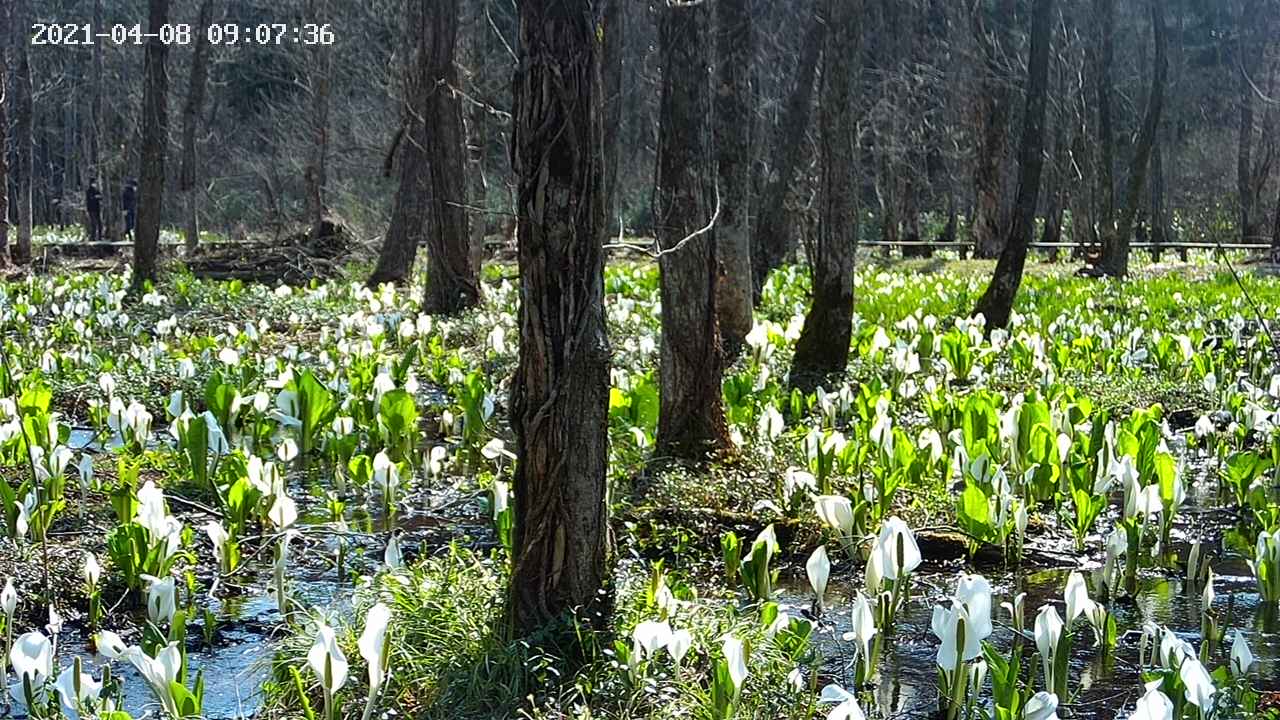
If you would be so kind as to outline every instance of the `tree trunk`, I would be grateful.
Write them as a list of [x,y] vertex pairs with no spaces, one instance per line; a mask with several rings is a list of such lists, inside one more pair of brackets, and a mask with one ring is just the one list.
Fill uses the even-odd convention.
[[972,228],[975,256],[985,258],[1000,256],[1005,230],[1001,223],[1002,171],[1007,150],[1009,111],[1011,103],[1010,80],[1004,68],[1004,55],[1013,51],[1012,31],[1015,15],[1015,0],[999,0],[991,28],[984,20],[982,4],[973,9],[973,21],[982,55],[980,90],[977,102],[977,124],[978,131],[974,177],[976,204]]
[[714,167],[708,146],[711,103],[708,82],[708,7],[704,4],[678,4],[659,10],[659,45],[663,68],[654,216],[660,253],[661,301],[660,405],[657,442],[657,453],[693,461],[730,447],[721,392],[723,364],[716,313],[718,263],[715,228],[706,229],[713,215]]
[[134,249],[133,287],[139,290],[145,282],[154,282],[157,278],[157,259],[165,180],[165,167],[168,133],[167,78],[166,61],[168,47],[159,38],[161,27],[168,23],[169,0],[149,0],[149,32],[152,36],[147,43],[145,53],[143,112],[143,128],[137,228],[135,232]]
[[1094,0],[1095,31],[1101,48],[1094,55],[1095,64],[1096,98],[1098,117],[1098,138],[1099,160],[1097,171],[1097,180],[1099,191],[1099,232],[1105,238],[1113,233],[1115,226],[1115,190],[1114,135],[1112,113],[1115,14],[1116,0]]
[[1048,91],[1048,72],[1054,0],[1033,0],[1026,105],[1020,149],[1018,191],[1008,238],[1001,253],[991,282],[974,309],[974,315],[981,314],[986,318],[986,330],[1007,325],[1021,280],[1034,226],[1043,162],[1044,128]]
[[603,307],[603,239],[605,232],[603,133],[599,79],[599,48],[590,0],[525,0],[519,4],[521,56],[514,84],[513,163],[518,185],[520,300],[520,357],[511,392],[511,423],[516,439],[514,559],[508,599],[508,618],[513,635],[525,638],[570,612],[592,625],[609,603],[600,591],[607,584],[609,536],[606,497],[609,355]]
[[1151,237],[1152,243],[1151,253],[1153,261],[1157,262],[1161,260],[1163,248],[1169,241],[1170,230],[1165,196],[1166,186],[1163,156],[1163,138],[1157,137],[1153,148],[1151,160],[1151,181],[1150,204]]
[[[489,188],[486,170],[489,140],[489,108],[482,100],[466,103],[465,130],[467,141],[467,166],[466,170],[467,192],[472,207],[480,209],[472,214],[469,226],[469,248],[471,265],[478,269],[482,264],[488,217],[487,213]],[[475,97],[481,98],[493,37],[487,25],[488,0],[471,0],[473,12],[465,43],[466,65],[472,69],[468,79]]]
[[1109,276],[1121,278],[1127,276],[1130,245],[1135,220],[1141,200],[1152,151],[1159,125],[1164,98],[1167,71],[1163,0],[1149,0],[1155,50],[1152,81],[1143,123],[1137,139],[1128,181],[1124,205],[1117,218],[1115,229],[1104,238],[1102,271]]
[[[1062,242],[1062,229],[1064,214],[1065,185],[1067,156],[1066,139],[1067,111],[1064,106],[1059,106],[1054,113],[1054,123],[1052,161],[1048,182],[1048,205],[1042,237],[1050,261],[1057,262],[1060,248],[1056,246]],[[1060,59],[1056,64],[1056,91],[1062,95],[1067,89],[1066,77],[1067,71],[1065,60]]]
[[790,384],[807,392],[828,377],[844,373],[848,361],[854,304],[853,280],[858,222],[857,202],[858,184],[855,174],[857,139],[854,105],[858,70],[862,4],[861,0],[825,0],[825,15],[828,28],[819,109],[822,174],[819,229],[815,261],[812,267],[812,299],[796,348],[790,374]]
[[[0,267],[9,266],[9,175],[8,162],[9,140],[8,105],[9,101],[8,90],[8,60],[9,38],[0,34]],[[8,1],[0,1],[0,25],[11,27],[12,18],[11,5]]]
[[716,50],[717,54],[715,111],[715,140],[720,216],[715,229],[717,248],[721,262],[717,290],[717,310],[722,342],[727,358],[736,357],[753,325],[750,231],[751,128],[753,116],[752,107],[751,61],[754,55],[753,27],[749,0],[718,0],[714,6],[716,14]]
[[480,297],[478,274],[471,252],[465,199],[467,190],[465,181],[466,143],[460,105],[454,91],[458,82],[454,58],[459,17],[459,0],[415,0],[411,7],[410,27],[416,28],[416,56],[408,70],[404,115],[404,133],[399,145],[400,181],[388,229],[370,285],[386,282],[403,282],[410,277],[419,239],[425,233],[427,246],[427,273],[424,303],[426,312],[448,314],[476,305]]
[[24,264],[30,262],[32,254],[34,161],[33,120],[33,91],[27,33],[31,25],[28,0],[14,0],[13,12],[18,21],[13,25],[16,68],[14,72],[14,153],[15,157],[14,176],[14,188],[16,197],[10,200],[10,204],[15,207],[18,226],[17,241],[12,254],[13,260]]
[[471,252],[468,214],[466,208],[466,142],[460,99],[456,91],[459,85],[455,58],[460,0],[425,0],[432,6],[424,14],[435,15],[428,55],[427,117],[429,121],[426,135],[425,154],[431,187],[427,225],[427,273],[423,307],[428,313],[445,314],[456,313],[476,305],[480,299],[479,269]]
[[[179,179],[179,191],[185,194],[186,219],[185,248],[187,253],[193,252],[199,241],[199,166],[197,152],[197,136],[199,120],[203,110],[208,70],[209,45],[207,32],[196,32],[187,95],[183,110],[183,137],[182,160]],[[196,28],[207,28],[212,23],[213,0],[201,0]]]
[[795,83],[788,95],[782,118],[775,131],[770,169],[762,195],[755,228],[750,244],[752,261],[753,302],[757,304],[769,273],[780,265],[791,250],[795,236],[790,227],[785,205],[787,194],[793,185],[811,113],[814,78],[826,28],[819,13],[815,13],[807,30],[797,63]]
[[[330,93],[333,48],[318,43],[311,48],[309,87],[311,102],[309,122],[312,141],[311,153],[304,168],[305,221],[309,229],[309,235],[315,239],[325,232],[324,217],[327,213],[326,197]],[[313,22],[324,22],[327,0],[310,0],[307,11],[309,19]]]
[[606,4],[603,17],[602,88],[603,120],[604,124],[603,147],[606,162],[604,171],[606,226],[613,233],[626,231],[621,227],[622,219],[622,204],[618,192],[618,175],[622,151],[621,136],[624,106],[624,58],[627,52],[627,0],[605,0]]

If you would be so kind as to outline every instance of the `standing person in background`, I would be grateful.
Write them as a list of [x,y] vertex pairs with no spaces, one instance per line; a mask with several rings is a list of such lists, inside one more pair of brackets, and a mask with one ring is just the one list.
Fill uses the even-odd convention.
[[125,218],[124,236],[132,240],[137,219],[137,180],[134,178],[129,178],[124,187],[122,193],[122,207]]
[[88,218],[88,238],[90,242],[101,242],[103,232],[101,218],[101,194],[96,179],[91,179],[86,190],[85,205]]

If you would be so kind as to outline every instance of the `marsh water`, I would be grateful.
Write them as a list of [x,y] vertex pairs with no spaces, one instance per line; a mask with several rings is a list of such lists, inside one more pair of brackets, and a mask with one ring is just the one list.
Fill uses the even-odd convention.
[[[1201,587],[1186,582],[1182,568],[1144,567],[1140,572],[1136,595],[1105,603],[1117,622],[1118,644],[1106,657],[1094,645],[1094,632],[1082,616],[1075,626],[1069,686],[1074,697],[1060,708],[1060,716],[1083,720],[1109,720],[1127,717],[1143,690],[1138,668],[1139,642],[1144,621],[1167,627],[1199,649],[1201,642]],[[1188,482],[1195,478],[1171,534],[1171,551],[1185,562],[1193,536],[1202,540],[1202,557],[1213,567],[1216,596],[1212,610],[1225,637],[1207,663],[1210,670],[1227,664],[1233,632],[1241,630],[1257,660],[1253,670],[1255,687],[1268,691],[1280,690],[1280,613],[1274,605],[1263,604],[1245,557],[1221,550],[1221,533],[1235,522],[1233,512],[1217,507],[1216,469],[1201,460],[1187,457]],[[936,658],[938,643],[931,630],[932,608],[952,593],[963,564],[942,568],[926,563],[914,578],[915,593],[883,644],[876,678],[865,694],[875,702],[864,704],[868,714],[886,718],[934,717],[938,705]],[[1024,591],[1024,626],[1030,631],[1037,611],[1045,604],[1055,604],[1064,615],[1063,590],[1072,569],[1086,573],[1100,566],[1101,536],[1089,536],[1084,553],[1076,554],[1072,539],[1061,536],[1028,539],[1028,550],[1041,558],[1076,557],[1075,563],[1035,568],[976,567],[996,588],[992,606],[995,629],[989,642],[1004,651],[1011,647],[1013,636],[1009,613],[999,606]],[[862,584],[861,567],[855,573],[833,574],[816,636],[831,680],[851,688],[852,643],[840,639],[850,628],[853,592]],[[802,610],[811,608],[812,593],[802,573],[788,577],[782,601]],[[1032,640],[1023,651],[1023,671],[1040,690],[1039,663]]]
[[[1097,720],[1125,717],[1143,688],[1137,671],[1138,640],[1144,620],[1168,627],[1184,639],[1200,646],[1200,591],[1184,582],[1182,569],[1146,567],[1140,573],[1137,596],[1106,603],[1118,625],[1119,645],[1105,659],[1093,644],[1093,631],[1082,619],[1076,626],[1070,677],[1073,697],[1061,710],[1062,717]],[[1176,520],[1169,550],[1185,561],[1191,537],[1199,537],[1215,575],[1215,616],[1227,635],[1209,663],[1211,669],[1226,663],[1232,631],[1243,630],[1256,659],[1255,678],[1262,689],[1280,690],[1280,621],[1275,608],[1262,604],[1245,558],[1221,551],[1221,531],[1235,522],[1232,511],[1217,508],[1215,469],[1188,456],[1188,498]],[[216,617],[215,643],[206,647],[200,621],[193,624],[187,637],[190,673],[202,672],[205,684],[204,712],[210,720],[254,717],[261,709],[261,685],[270,677],[270,661],[281,620],[267,577],[259,575],[249,587],[200,599]],[[937,708],[936,641],[930,629],[932,607],[952,592],[958,573],[967,569],[964,561],[927,562],[915,575],[912,601],[900,613],[893,633],[885,639],[874,683],[864,690],[869,716],[885,718],[933,717]],[[1039,558],[1034,567],[980,566],[972,568],[989,579],[996,591],[992,609],[996,627],[990,643],[1008,649],[1014,633],[1000,604],[1025,591],[1025,623],[1029,629],[1041,605],[1055,602],[1062,611],[1062,592],[1070,571],[1097,568],[1102,540],[1097,534],[1087,539],[1084,553],[1076,553],[1073,542],[1058,530],[1028,539],[1028,554]],[[302,534],[290,570],[290,592],[305,605],[332,617],[350,613],[351,583],[339,583],[332,562],[338,537],[324,526],[328,519],[314,510],[302,514]],[[490,542],[476,495],[447,491],[413,504],[422,510],[402,512],[395,522],[408,558],[462,537],[482,544]],[[853,590],[861,585],[861,567],[833,554],[834,569],[815,639],[825,661],[822,681],[851,686],[852,644],[840,638],[849,628]],[[349,563],[361,569],[372,569],[381,558],[388,522],[358,509],[347,538]],[[126,678],[125,709],[137,717],[157,707],[145,684],[127,664],[116,662],[112,670]],[[811,612],[812,596],[802,571],[786,576],[778,600],[795,611]],[[101,659],[89,650],[86,633],[71,628],[61,639],[61,660],[77,653],[96,676]],[[1039,676],[1033,643],[1028,643],[1022,666]],[[320,531],[308,537],[307,527]]]

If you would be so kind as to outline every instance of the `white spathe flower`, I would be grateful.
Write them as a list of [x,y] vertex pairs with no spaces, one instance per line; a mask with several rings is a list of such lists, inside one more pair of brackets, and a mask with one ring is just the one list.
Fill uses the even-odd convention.
[[1173,703],[1164,693],[1159,690],[1160,681],[1156,680],[1146,684],[1146,693],[1137,701],[1134,712],[1129,715],[1128,720],[1173,720]]
[[358,641],[358,646],[361,657],[366,661],[368,668],[370,694],[375,693],[382,683],[386,673],[390,659],[387,638],[387,632],[392,613],[390,608],[381,602],[371,607],[366,616],[364,629]]
[[141,576],[149,582],[147,605],[148,616],[152,623],[158,626],[167,626],[172,622],[177,610],[176,587],[175,579],[171,576],[160,578],[148,575]]
[[[975,633],[969,631],[970,622],[964,604],[954,600],[947,608],[940,605],[934,607],[931,622],[931,628],[935,636],[941,641],[936,658],[937,665],[945,671],[950,672],[955,670],[958,662],[966,662],[981,655],[981,642]],[[963,628],[963,639],[960,636]]]
[[855,696],[836,684],[829,684],[823,688],[820,697],[820,702],[827,703],[835,703],[835,707],[827,714],[827,720],[865,720],[865,716],[859,705]]
[[31,631],[19,636],[14,642],[9,654],[9,661],[20,683],[26,678],[31,678],[33,686],[53,675],[53,646],[49,639],[40,631]]
[[672,632],[667,648],[677,666],[691,648],[693,643],[693,637],[691,632],[685,628]]
[[389,538],[384,554],[384,563],[386,567],[392,570],[402,569],[404,566],[403,555],[399,539],[398,534],[394,533]]
[[726,635],[723,640],[722,649],[727,662],[730,679],[734,688],[735,695],[739,692],[748,674],[748,669],[746,663],[745,650],[742,641],[731,635]]
[[1057,720],[1058,717],[1056,713],[1059,701],[1055,694],[1041,691],[1035,694],[1027,700],[1023,712],[1022,720]]
[[170,717],[179,717],[171,686],[177,679],[182,663],[182,654],[175,642],[171,642],[153,658],[136,646],[129,647],[123,654],[143,678]]
[[816,601],[819,608],[824,608],[824,596],[827,588],[831,565],[825,546],[821,544],[812,554],[806,563],[806,573],[810,584],[816,595]]
[[1189,702],[1207,713],[1212,707],[1212,697],[1216,691],[1212,679],[1203,664],[1195,657],[1186,657],[1179,667],[1179,676],[1185,686],[1186,697]]
[[994,632],[991,617],[992,597],[992,588],[988,580],[978,574],[965,574],[959,579],[954,600],[964,605],[967,617],[966,634],[974,636],[978,641],[984,640]]
[[1064,592],[1064,597],[1066,605],[1066,612],[1065,625],[1069,627],[1076,619],[1089,610],[1091,603],[1083,575],[1078,571],[1072,571],[1068,578]]
[[268,517],[278,530],[283,530],[294,524],[298,518],[297,506],[293,499],[283,492],[279,492],[276,496],[272,506],[268,513]]
[[3,609],[6,618],[12,618],[16,610],[17,598],[17,594],[11,578],[7,578],[3,589],[0,589],[0,609]]
[[844,633],[843,640],[855,642],[861,659],[866,663],[870,663],[870,645],[877,632],[875,620],[866,597],[859,591],[853,604],[852,611],[851,631]]
[[1064,627],[1062,620],[1053,605],[1045,605],[1039,612],[1033,626],[1035,643],[1041,656],[1045,680],[1051,688],[1054,684],[1050,680],[1053,676],[1054,659],[1057,652]]
[[100,696],[102,688],[101,683],[94,679],[91,675],[81,672],[77,679],[76,672],[75,664],[66,667],[59,675],[56,682],[55,688],[59,695],[62,709],[68,720],[78,720],[80,716],[79,709],[90,703],[96,703]]
[[830,527],[838,531],[843,539],[852,536],[854,525],[854,515],[851,501],[847,497],[834,495],[822,495],[815,498],[815,512],[820,520]]
[[123,655],[127,649],[127,646],[122,639],[114,632],[103,630],[94,636],[94,643],[100,655],[109,660],[113,660],[117,659]]
[[346,683],[348,672],[348,660],[338,644],[333,628],[322,622],[318,628],[313,644],[307,655],[307,663],[327,693],[331,696],[340,690]]
[[100,581],[102,569],[96,557],[93,553],[86,553],[83,569],[83,576],[86,582],[89,587],[96,587]]
[[1255,659],[1241,631],[1237,628],[1234,633],[1230,658],[1230,669],[1233,676],[1239,678],[1246,676]]
[[884,523],[872,550],[873,555],[879,555],[880,575],[885,580],[894,581],[901,575],[910,575],[922,562],[921,554],[913,533],[906,523],[896,516],[892,516]]
[[650,620],[639,623],[633,630],[632,637],[634,647],[638,650],[638,659],[652,659],[657,650],[667,647],[671,641],[672,631],[670,625],[665,621],[655,621]]
[[491,460],[496,460],[503,457],[515,460],[515,454],[506,449],[504,441],[499,438],[493,438],[481,448],[481,453],[484,458]]

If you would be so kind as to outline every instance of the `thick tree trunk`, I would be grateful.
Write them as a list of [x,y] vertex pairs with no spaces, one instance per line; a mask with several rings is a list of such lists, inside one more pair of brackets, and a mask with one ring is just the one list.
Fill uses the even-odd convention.
[[14,26],[15,69],[13,78],[14,114],[14,184],[15,196],[9,202],[14,207],[18,226],[16,244],[12,250],[12,259],[20,264],[30,262],[32,254],[34,161],[33,118],[33,91],[27,33],[30,26],[29,0],[14,0],[13,13],[17,20]]
[[795,234],[790,226],[785,204],[787,193],[792,188],[811,114],[814,79],[826,29],[819,13],[815,13],[807,30],[797,63],[795,82],[788,95],[782,118],[775,131],[768,176],[762,194],[756,223],[750,244],[752,259],[753,302],[757,304],[769,273],[782,263],[794,244]]
[[722,400],[721,382],[724,361],[719,338],[716,309],[718,258],[714,228],[707,229],[713,214],[714,166],[708,145],[711,113],[708,77],[708,7],[704,4],[667,6],[659,11],[659,44],[663,69],[654,216],[660,252],[661,300],[660,404],[657,443],[657,453],[695,461],[730,447]]
[[520,300],[520,357],[511,392],[511,420],[517,443],[514,554],[508,604],[509,624],[514,636],[527,637],[572,611],[589,626],[597,623],[609,603],[600,591],[607,584],[609,535],[606,500],[609,351],[603,310],[604,165],[597,35],[590,0],[526,0],[520,3],[520,63],[514,84],[513,163],[518,185]]
[[716,56],[715,140],[720,216],[715,229],[721,272],[717,288],[717,310],[722,342],[727,358],[736,357],[753,325],[752,280],[750,223],[751,135],[753,115],[751,103],[751,61],[754,55],[753,24],[749,0],[716,0]]
[[980,88],[977,100],[977,124],[978,131],[974,177],[976,200],[972,232],[976,257],[993,258],[1000,254],[1006,231],[1001,221],[1001,206],[1003,190],[1002,171],[1007,150],[1011,82],[1004,67],[1004,54],[1012,52],[1012,26],[1015,20],[1015,0],[999,0],[993,22],[986,23],[982,4],[973,10],[973,21],[982,55]]
[[[311,153],[303,170],[305,210],[306,214],[305,220],[311,237],[318,237],[325,232],[324,218],[328,211],[326,201],[330,95],[331,91],[332,48],[321,43],[310,47],[310,75],[308,83],[311,102],[309,124],[311,139]],[[307,11],[310,22],[324,23],[328,0],[309,0]]]
[[790,384],[807,392],[828,377],[844,373],[848,360],[854,303],[853,280],[858,222],[857,204],[858,184],[855,175],[857,140],[854,106],[858,67],[862,9],[862,0],[826,0],[824,13],[828,26],[819,110],[822,174],[819,229],[815,261],[812,268],[812,299],[796,348],[790,374]]
[[1105,274],[1114,277],[1123,277],[1127,276],[1130,245],[1135,219],[1139,209],[1152,151],[1158,130],[1164,99],[1167,71],[1163,0],[1149,0],[1154,42],[1154,63],[1152,81],[1142,127],[1137,138],[1125,196],[1125,204],[1118,215],[1115,228],[1104,239],[1102,269]]
[[427,272],[424,307],[428,312],[450,314],[475,305],[480,297],[478,274],[471,251],[465,199],[467,191],[465,180],[466,144],[460,104],[454,90],[459,84],[454,59],[459,18],[459,0],[414,0],[410,27],[416,28],[417,55],[408,71],[404,116],[404,133],[399,145],[400,184],[393,206],[392,218],[370,284],[406,281],[411,273],[419,239],[425,232],[427,248]]
[[[9,102],[8,87],[8,60],[9,38],[0,33],[0,267],[8,266],[9,262],[9,170],[8,165],[9,139],[8,106]],[[10,27],[12,21],[11,4],[5,1],[0,3],[0,25]]]
[[430,44],[427,96],[429,125],[426,135],[425,153],[431,185],[431,201],[428,206],[427,237],[427,274],[423,306],[429,313],[452,314],[476,305],[480,299],[479,271],[470,248],[469,220],[466,208],[466,142],[460,99],[456,91],[459,84],[455,58],[460,0],[426,0],[433,6],[426,14],[435,14],[436,22],[432,27],[436,40]]
[[[469,248],[471,265],[478,269],[482,264],[488,220],[489,184],[486,172],[489,142],[489,107],[480,99],[466,104],[465,125],[467,144],[466,179],[469,204],[478,210],[471,215],[469,226]],[[488,0],[471,0],[472,15],[469,21],[469,30],[465,35],[465,65],[470,68],[468,80],[473,94],[478,98],[483,98],[488,64],[492,50],[494,36],[487,24]]]
[[1100,46],[1094,54],[1094,68],[1096,100],[1098,119],[1098,140],[1099,160],[1097,170],[1099,221],[1099,233],[1105,238],[1113,233],[1115,225],[1115,186],[1114,135],[1112,113],[1115,14],[1116,0],[1094,0],[1095,33]]
[[[188,90],[183,110],[182,157],[178,188],[185,196],[186,221],[185,236],[185,250],[189,253],[194,251],[199,241],[199,165],[197,151],[197,135],[200,117],[203,111],[208,71],[208,57],[210,49],[207,32],[196,32],[190,72]],[[201,0],[196,28],[208,28],[212,21],[213,0]]]
[[1048,91],[1048,72],[1050,48],[1053,36],[1052,23],[1054,0],[1034,0],[1031,21],[1030,55],[1028,62],[1027,100],[1020,147],[1018,189],[1009,235],[998,261],[993,278],[973,312],[985,316],[987,329],[1007,326],[1021,280],[1033,231],[1043,163],[1044,128]]
[[624,59],[627,53],[627,0],[604,0],[606,4],[603,17],[602,84],[602,95],[604,131],[603,147],[606,161],[604,170],[606,225],[613,234],[622,231],[622,204],[618,192],[618,178],[622,151],[621,136],[625,103],[623,95],[624,75]]
[[[1062,242],[1062,229],[1064,214],[1067,157],[1066,138],[1067,112],[1065,108],[1060,108],[1054,115],[1054,123],[1052,159],[1047,188],[1048,204],[1042,236],[1050,261],[1056,262],[1059,256],[1058,244]],[[1058,61],[1056,65],[1056,92],[1065,93],[1067,86],[1065,61]]]
[[137,228],[135,232],[134,251],[133,286],[140,289],[144,282],[157,280],[158,247],[164,191],[168,130],[168,105],[167,101],[168,81],[166,62],[168,48],[159,38],[161,27],[168,23],[169,0],[149,0],[149,32],[153,36],[146,44],[143,107],[143,128]]

